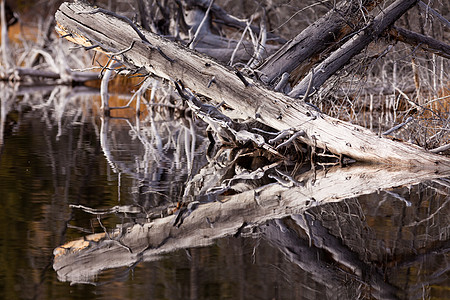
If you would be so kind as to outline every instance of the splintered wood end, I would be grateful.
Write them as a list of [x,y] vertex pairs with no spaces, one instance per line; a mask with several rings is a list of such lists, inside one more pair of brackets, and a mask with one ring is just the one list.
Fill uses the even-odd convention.
[[94,45],[86,38],[79,34],[74,32],[70,32],[64,28],[61,24],[57,22],[55,28],[56,31],[60,36],[65,38],[71,42],[75,43],[76,44],[81,45],[85,47],[90,47]]

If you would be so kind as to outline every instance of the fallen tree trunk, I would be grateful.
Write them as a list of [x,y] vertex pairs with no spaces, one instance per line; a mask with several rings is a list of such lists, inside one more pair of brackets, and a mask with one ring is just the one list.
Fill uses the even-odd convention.
[[252,118],[278,130],[305,131],[304,135],[298,139],[312,146],[327,149],[336,154],[346,155],[360,161],[441,169],[450,168],[450,159],[430,153],[419,147],[409,144],[397,142],[378,136],[369,130],[359,126],[328,117],[307,104],[296,101],[283,94],[271,91],[235,70],[226,67],[200,54],[146,31],[141,31],[122,19],[96,9],[89,5],[81,2],[62,4],[56,14],[57,27],[60,34],[77,43],[108,52],[127,64],[169,80],[180,80],[187,87],[218,102],[223,102],[240,113],[242,118]]

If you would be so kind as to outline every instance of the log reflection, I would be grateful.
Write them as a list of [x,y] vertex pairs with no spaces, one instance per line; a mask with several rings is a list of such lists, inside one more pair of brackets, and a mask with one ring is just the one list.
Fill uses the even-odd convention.
[[[354,295],[355,291],[368,297],[388,299],[406,295],[416,295],[420,285],[427,285],[440,280],[437,275],[448,271],[432,264],[417,279],[407,274],[418,265],[424,270],[423,260],[435,261],[446,257],[440,248],[445,250],[448,207],[448,179],[440,179],[449,173],[436,174],[425,170],[411,170],[361,165],[343,168],[337,167],[324,170],[303,171],[288,176],[283,165],[279,163],[267,164],[246,173],[230,175],[230,168],[236,168],[236,158],[231,155],[230,160],[206,164],[187,184],[185,195],[190,201],[173,215],[165,215],[146,222],[118,225],[114,230],[87,236],[82,239],[70,242],[54,250],[55,257],[53,266],[60,280],[75,283],[96,283],[96,278],[103,270],[124,267],[133,267],[141,262],[158,260],[166,254],[180,250],[207,246],[227,237],[235,236],[263,238],[285,255],[287,259],[312,275],[313,280],[330,291],[338,290],[339,295]],[[86,212],[96,215],[102,213],[84,208]],[[388,277],[396,273],[405,274],[404,277]],[[426,203],[430,210],[425,214],[422,208]],[[428,231],[427,236],[413,233]],[[406,290],[404,284],[405,280],[411,283]],[[120,208],[114,208],[109,213],[115,213]],[[414,253],[421,253],[420,257],[414,257]]]

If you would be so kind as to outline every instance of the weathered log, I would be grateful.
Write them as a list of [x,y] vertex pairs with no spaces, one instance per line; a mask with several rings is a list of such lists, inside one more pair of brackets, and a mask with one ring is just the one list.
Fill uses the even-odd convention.
[[[307,144],[329,150],[334,153],[348,156],[360,161],[431,168],[450,168],[450,159],[430,153],[419,147],[410,144],[397,142],[385,138],[379,137],[368,129],[329,117],[306,104],[279,93],[271,91],[251,79],[204,56],[163,38],[143,30],[138,32],[126,22],[108,14],[98,12],[91,6],[82,2],[62,3],[56,14],[58,32],[74,42],[102,49],[113,54],[128,49],[115,56],[123,61],[163,78],[171,80],[178,79],[191,89],[216,101],[225,103],[239,113],[242,118],[252,118],[278,130],[292,129],[306,132],[299,139]],[[214,84],[210,82],[214,76]]]
[[[168,216],[143,224],[132,224],[116,230],[108,235],[101,233],[87,236],[81,239],[67,243],[53,250],[55,255],[53,267],[57,272],[59,279],[73,283],[91,281],[102,270],[130,265],[142,260],[147,261],[158,259],[161,255],[181,249],[210,245],[217,239],[234,235],[245,227],[249,230],[270,220],[303,213],[312,207],[323,205],[397,186],[416,184],[422,181],[449,175],[449,172],[437,174],[429,170],[419,170],[415,172],[409,172],[401,169],[364,166],[355,166],[346,168],[337,167],[323,172],[308,172],[295,179],[300,183],[294,186],[284,186],[280,184],[270,184],[235,195],[222,197],[221,201],[200,204],[186,215],[181,226],[174,226],[177,216]],[[326,247],[332,248],[332,244]]]
[[335,51],[326,59],[324,61],[314,68],[314,72],[311,72],[298,83],[288,95],[292,97],[298,97],[307,94],[308,89],[318,90],[321,85],[351,60],[355,55],[359,53],[370,43],[384,31],[387,27],[391,25],[417,2],[417,0],[397,0],[388,7],[379,13],[373,22]]

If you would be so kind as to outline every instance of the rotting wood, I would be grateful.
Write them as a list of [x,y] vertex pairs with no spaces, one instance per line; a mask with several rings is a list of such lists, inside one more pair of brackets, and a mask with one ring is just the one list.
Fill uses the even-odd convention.
[[[236,234],[243,227],[250,229],[273,219],[278,219],[292,215],[300,214],[313,207],[375,192],[397,186],[416,184],[422,181],[448,175],[449,173],[434,174],[431,170],[420,170],[410,172],[400,169],[362,165],[345,168],[338,167],[322,172],[311,171],[294,178],[302,184],[294,186],[284,186],[280,184],[270,184],[235,195],[222,197],[221,201],[199,204],[185,217],[181,226],[173,226],[177,217],[173,215],[142,224],[134,224],[115,230],[107,235],[102,233],[87,236],[79,240],[69,242],[55,249],[53,267],[56,271],[60,280],[74,282],[91,281],[102,270],[130,265],[140,260],[149,261],[157,259],[162,255],[182,249],[210,245],[217,239]],[[216,214],[211,212],[221,212]]]
[[[62,3],[56,14],[57,28],[61,35],[71,34],[78,37],[78,41],[90,45],[98,45],[97,50],[102,49],[110,53],[126,49],[134,42],[134,47],[116,57],[125,63],[171,81],[179,80],[192,90],[216,101],[225,103],[239,113],[243,119],[248,118],[254,119],[280,131],[290,129],[296,132],[302,130],[306,133],[297,139],[312,146],[328,150],[336,154],[346,155],[360,161],[429,168],[445,169],[450,167],[450,159],[445,157],[433,154],[413,145],[394,141],[378,136],[369,130],[325,115],[306,104],[279,93],[269,90],[250,78],[244,77],[249,84],[247,86],[239,79],[234,70],[224,66],[205,56],[146,31],[142,30],[148,42],[142,41],[134,29],[124,21],[102,13],[90,14],[82,13],[92,11],[94,7],[82,2]],[[162,49],[164,56],[156,48]],[[214,84],[210,83],[214,77]]]

